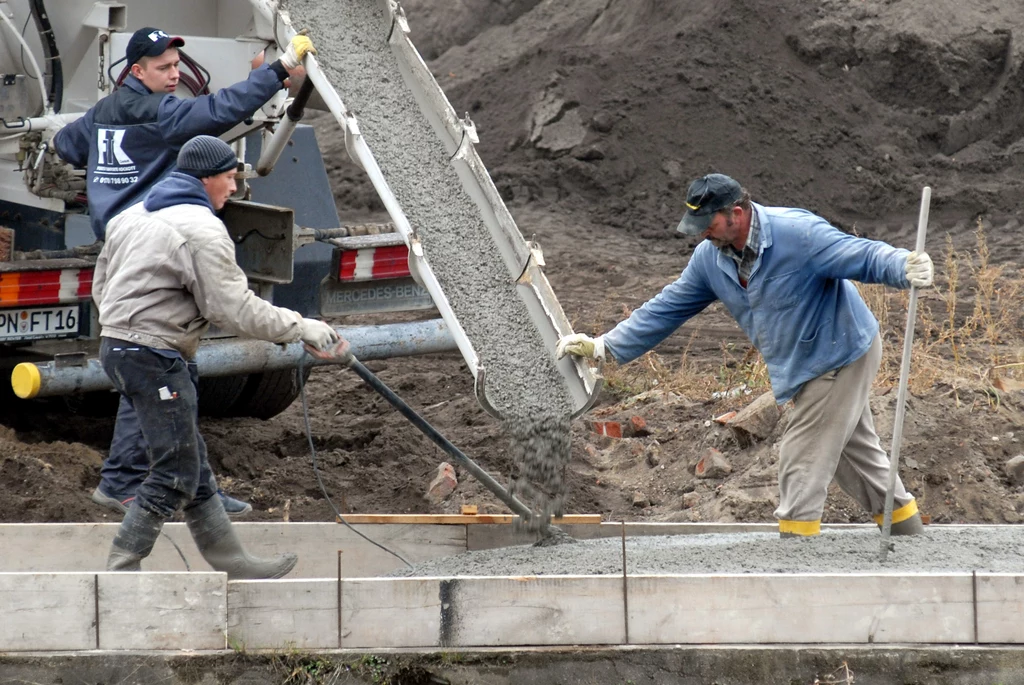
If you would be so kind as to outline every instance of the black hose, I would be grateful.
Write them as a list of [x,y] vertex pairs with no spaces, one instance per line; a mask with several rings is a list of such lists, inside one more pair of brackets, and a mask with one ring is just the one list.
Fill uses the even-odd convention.
[[52,108],[55,113],[60,113],[62,107],[63,91],[63,74],[61,58],[57,44],[43,0],[29,0],[30,11],[35,21],[43,47],[46,64],[45,72],[49,75],[50,80],[48,97]]
[[304,115],[304,110],[307,103],[314,90],[314,84],[307,74],[294,99],[286,111],[288,118],[292,121],[300,121]]
[[443,436],[359,361],[354,356],[349,355],[351,361],[347,364],[357,375],[390,403],[419,430],[440,447],[505,504],[529,526],[539,524],[541,531],[546,533],[550,529],[558,530],[543,518],[538,521],[529,508],[503,487],[491,476]]

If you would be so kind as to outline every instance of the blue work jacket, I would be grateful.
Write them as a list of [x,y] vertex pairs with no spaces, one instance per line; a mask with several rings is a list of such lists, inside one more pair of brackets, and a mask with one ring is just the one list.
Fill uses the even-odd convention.
[[843,233],[819,217],[803,209],[767,207],[752,203],[760,222],[759,253],[746,288],[740,285],[736,262],[708,241],[700,242],[681,276],[604,336],[605,350],[621,364],[632,360],[650,350],[715,300],[721,300],[765,359],[776,401],[781,404],[794,397],[805,382],[855,361],[866,353],[879,329],[877,321],[850,280],[910,288],[904,272],[908,250]]
[[252,115],[280,89],[287,73],[277,62],[254,69],[246,80],[220,90],[214,94],[185,100],[168,93],[154,93],[130,74],[121,87],[89,109],[84,116],[61,129],[53,141],[59,155],[74,166],[87,168],[87,192],[92,226],[98,240],[104,238],[106,223],[120,211],[139,201],[154,184],[174,169],[178,152],[183,144],[197,135],[219,136]]

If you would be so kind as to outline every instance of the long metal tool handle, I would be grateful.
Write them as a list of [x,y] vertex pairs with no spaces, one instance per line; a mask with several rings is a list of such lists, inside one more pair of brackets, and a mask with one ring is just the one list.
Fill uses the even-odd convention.
[[[909,297],[908,316],[904,340],[904,344],[893,431],[888,483],[884,510],[880,554],[880,561],[885,562],[889,551],[896,480],[898,476],[899,460],[907,390],[916,317],[917,287],[911,286]],[[929,212],[931,192],[931,188],[926,186],[922,193],[915,250],[920,253],[924,250]]]
[[[531,510],[499,484],[495,479],[443,436],[359,361],[353,355],[349,366],[356,374],[389,402],[417,428],[453,458],[525,522],[530,522],[534,520]],[[546,531],[549,527],[554,528],[546,521],[540,521],[541,530]]]

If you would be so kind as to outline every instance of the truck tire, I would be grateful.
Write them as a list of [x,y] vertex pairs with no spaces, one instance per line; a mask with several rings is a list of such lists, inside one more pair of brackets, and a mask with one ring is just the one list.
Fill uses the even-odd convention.
[[[298,368],[251,374],[232,412],[234,416],[247,416],[263,419],[269,419],[284,411],[299,396],[301,385]],[[306,367],[303,371],[301,382],[304,386],[310,375],[311,367]]]
[[201,416],[223,417],[236,415],[234,409],[250,377],[247,373],[242,375],[200,378],[197,391],[199,411]]

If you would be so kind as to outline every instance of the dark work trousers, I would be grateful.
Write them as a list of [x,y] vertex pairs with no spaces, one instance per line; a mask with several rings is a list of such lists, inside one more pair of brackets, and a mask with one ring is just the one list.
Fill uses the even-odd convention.
[[122,394],[119,404],[110,451],[101,468],[101,480],[99,488],[102,493],[121,501],[132,497],[138,488],[144,481],[149,471],[149,457],[137,415],[129,399]]
[[101,363],[116,388],[135,411],[145,442],[148,446],[149,472],[135,494],[136,500],[147,511],[166,518],[193,502],[203,502],[216,494],[216,484],[208,463],[206,445],[198,429],[198,407],[197,396],[198,370],[194,364],[187,364],[181,357],[166,357],[150,348],[103,336],[100,351]]

